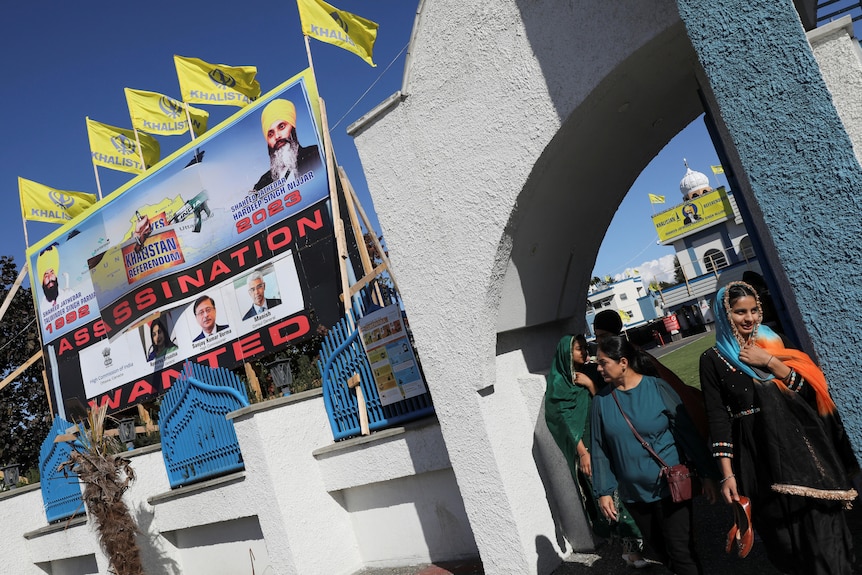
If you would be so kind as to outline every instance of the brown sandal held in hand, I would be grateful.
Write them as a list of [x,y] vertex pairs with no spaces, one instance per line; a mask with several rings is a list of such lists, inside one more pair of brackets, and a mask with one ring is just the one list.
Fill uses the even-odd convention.
[[726,552],[731,554],[735,542],[737,545],[739,558],[745,558],[749,553],[753,545],[754,537],[753,528],[751,522],[751,504],[750,499],[744,496],[740,496],[738,501],[733,502],[733,506],[735,522],[727,537]]

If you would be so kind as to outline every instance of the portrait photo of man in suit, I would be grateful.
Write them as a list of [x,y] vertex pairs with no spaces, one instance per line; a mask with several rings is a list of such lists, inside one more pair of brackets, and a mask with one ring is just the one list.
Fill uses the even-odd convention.
[[281,299],[275,298],[266,298],[266,285],[263,274],[260,270],[256,270],[248,276],[247,285],[249,295],[252,301],[252,305],[241,319],[248,320],[282,303]]
[[229,328],[229,325],[221,325],[217,324],[217,312],[215,303],[213,299],[207,295],[203,295],[196,300],[194,304],[193,309],[197,322],[202,329],[201,333],[191,341],[195,342],[199,341],[212,334],[220,332]]

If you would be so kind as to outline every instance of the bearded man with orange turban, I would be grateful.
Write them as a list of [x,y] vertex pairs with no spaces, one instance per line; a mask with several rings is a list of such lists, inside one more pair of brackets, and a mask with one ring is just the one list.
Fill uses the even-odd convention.
[[267,143],[270,157],[271,167],[260,179],[254,187],[254,191],[259,191],[274,182],[284,179],[286,183],[297,179],[310,171],[320,170],[322,164],[318,146],[314,145],[306,147],[300,145],[296,130],[296,108],[292,101],[281,99],[275,99],[264,108],[261,117],[262,130]]
[[59,251],[57,243],[53,243],[39,253],[37,258],[36,267],[36,276],[40,283],[45,300],[50,307],[56,305],[61,291],[59,283],[60,269]]

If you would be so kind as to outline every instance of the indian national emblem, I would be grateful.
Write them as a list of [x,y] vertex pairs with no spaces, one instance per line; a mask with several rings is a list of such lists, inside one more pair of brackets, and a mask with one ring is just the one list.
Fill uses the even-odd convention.
[[102,351],[102,353],[104,360],[104,365],[105,367],[109,367],[112,365],[113,361],[111,357],[110,358],[111,351],[109,347],[105,347]]

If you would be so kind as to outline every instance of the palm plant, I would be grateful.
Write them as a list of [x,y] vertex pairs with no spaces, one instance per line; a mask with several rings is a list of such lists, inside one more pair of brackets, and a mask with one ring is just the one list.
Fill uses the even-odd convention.
[[65,475],[72,470],[84,484],[83,499],[89,514],[94,520],[99,536],[99,541],[109,560],[112,571],[117,575],[144,575],[136,534],[140,531],[122,496],[136,477],[129,460],[121,456],[123,448],[117,437],[105,434],[105,423],[107,419],[107,405],[89,410],[86,428],[78,425],[80,432],[73,444],[70,459],[59,466]]

